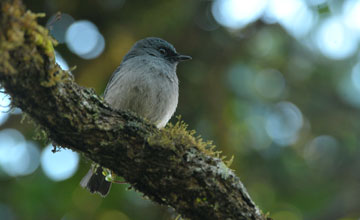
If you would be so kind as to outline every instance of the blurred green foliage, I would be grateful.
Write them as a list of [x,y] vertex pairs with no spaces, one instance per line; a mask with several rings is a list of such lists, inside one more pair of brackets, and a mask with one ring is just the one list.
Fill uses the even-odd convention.
[[[69,51],[65,44],[60,44],[56,49],[71,66],[78,66],[73,73],[79,85],[95,88],[98,94],[102,93],[110,76],[134,42],[148,36],[160,37],[172,43],[180,53],[191,55],[194,60],[179,65],[180,92],[179,105],[176,113],[206,140],[212,140],[226,156],[236,155],[232,167],[240,177],[258,206],[276,220],[329,219],[357,219],[360,215],[360,149],[359,145],[360,125],[359,109],[344,101],[338,92],[338,84],[351,69],[357,58],[335,61],[326,58],[287,34],[279,25],[256,22],[240,30],[228,30],[218,25],[211,16],[211,1],[191,0],[156,1],[138,0],[133,1],[99,0],[94,1],[76,0],[25,0],[26,7],[35,12],[45,12],[49,17],[59,11],[69,14],[76,20],[91,20],[105,37],[105,51],[96,59],[84,60]],[[8,177],[4,174],[0,176],[0,216],[9,219],[96,219],[100,220],[121,219],[174,219],[177,215],[171,209],[155,205],[132,190],[127,190],[128,185],[114,185],[108,197],[104,199],[80,188],[79,183],[89,167],[90,162],[83,159],[75,176],[64,181],[54,182],[48,179],[40,169],[25,177]],[[265,128],[268,116],[280,102],[292,103],[300,110],[303,123],[294,142],[283,146],[270,138]],[[13,128],[20,130],[29,141],[34,136],[33,126],[25,123],[20,124],[20,115],[13,115],[0,129]],[[323,15],[331,13],[326,5],[317,11]],[[276,94],[279,79],[285,88]],[[271,74],[277,76],[279,72],[281,78],[265,78]],[[45,25],[47,20],[42,18],[41,23]],[[335,144],[328,149],[327,144]]]

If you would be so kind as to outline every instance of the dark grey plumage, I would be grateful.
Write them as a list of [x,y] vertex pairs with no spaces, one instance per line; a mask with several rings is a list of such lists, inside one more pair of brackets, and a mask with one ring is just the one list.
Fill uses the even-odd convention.
[[[112,108],[122,110],[130,110],[145,118],[159,128],[164,127],[174,113],[176,109],[178,101],[178,79],[176,73],[176,66],[181,61],[191,59],[191,57],[178,54],[173,46],[165,40],[159,38],[149,37],[137,42],[125,56],[121,64],[114,72],[108,83],[104,93],[105,100],[109,103]],[[95,171],[91,169],[81,182],[81,186],[106,197],[112,183],[105,181],[101,167]]]

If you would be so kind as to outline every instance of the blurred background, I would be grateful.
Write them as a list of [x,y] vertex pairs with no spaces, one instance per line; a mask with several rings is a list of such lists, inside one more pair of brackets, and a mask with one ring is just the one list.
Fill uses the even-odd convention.
[[[207,140],[214,140],[216,147],[229,157],[234,154],[235,158],[231,167],[242,180],[258,206],[276,220],[330,220],[334,219],[351,220],[360,220],[360,71],[359,50],[360,28],[360,0],[185,0],[131,0],[23,0],[28,8],[35,12],[45,12],[47,17],[38,21],[48,27],[52,35],[60,43],[56,48],[56,60],[63,69],[78,67],[72,71],[79,85],[93,88],[101,95],[112,72],[119,64],[125,54],[137,40],[150,36],[160,37],[172,43],[180,53],[191,55],[193,60],[179,65],[178,74],[180,81],[180,99],[176,115],[182,115],[183,120]],[[127,189],[128,185],[114,185],[109,196],[103,199],[80,188],[79,183],[91,164],[72,151],[66,150],[53,154],[49,145],[42,140],[38,141],[32,124],[25,121],[21,123],[22,115],[19,109],[9,111],[9,98],[0,92],[0,219],[55,219],[68,220],[85,219],[108,220],[112,219],[129,220],[145,219],[154,220],[174,219],[177,215],[169,208],[158,206],[143,198],[141,194]]]

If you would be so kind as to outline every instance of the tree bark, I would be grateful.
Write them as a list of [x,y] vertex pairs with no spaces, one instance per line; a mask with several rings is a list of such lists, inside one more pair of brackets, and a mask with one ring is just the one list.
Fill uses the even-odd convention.
[[267,219],[256,206],[249,196],[245,188],[239,179],[211,149],[211,145],[194,136],[194,132],[186,130],[185,124],[180,122],[161,130],[157,129],[132,113],[113,110],[91,89],[81,87],[75,83],[72,76],[69,72],[61,70],[55,62],[53,46],[55,42],[48,34],[48,30],[37,24],[36,19],[42,15],[26,11],[20,0],[9,0],[1,2],[0,41],[0,82],[12,99],[12,105],[21,108],[23,112],[30,116],[52,141],[62,147],[69,148],[80,153],[85,157],[111,170],[126,180],[133,187],[155,202],[172,207],[185,218],[194,219],[246,219],[259,220]]

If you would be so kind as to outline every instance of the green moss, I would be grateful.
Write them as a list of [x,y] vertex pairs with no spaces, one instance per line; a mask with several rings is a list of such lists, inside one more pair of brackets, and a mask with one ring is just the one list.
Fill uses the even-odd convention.
[[[6,25],[6,30],[0,30],[0,66],[3,72],[7,74],[17,74],[16,68],[13,67],[9,61],[10,59],[9,52],[19,47],[23,47],[23,51],[29,51],[40,50],[47,56],[45,57],[37,53],[24,53],[23,56],[24,61],[30,61],[25,63],[25,65],[29,65],[33,64],[38,65],[42,65],[45,63],[44,59],[48,59],[48,75],[44,76],[44,80],[39,83],[45,87],[50,87],[55,86],[58,82],[62,82],[69,79],[72,79],[69,72],[61,70],[61,69],[55,62],[54,48],[57,44],[56,40],[49,36],[48,30],[42,26],[37,24],[37,18],[42,17],[46,17],[44,13],[35,14],[30,11],[24,11],[24,7],[22,6],[20,1],[15,1],[9,4],[9,2],[2,4],[1,13],[1,20],[8,25]],[[23,44],[26,39],[27,43]]]
[[230,167],[232,164],[234,159],[234,155],[232,155],[230,159],[226,161],[225,162],[225,158],[223,158],[223,160],[227,167]]
[[203,201],[199,198],[196,198],[195,201],[197,203],[199,203]]
[[35,140],[49,142],[48,132],[41,126],[37,124],[36,126],[35,124],[35,136],[33,137]]
[[195,202],[195,204],[199,205],[203,204],[207,202],[207,198],[205,197],[201,198],[197,197],[194,202]]
[[27,114],[23,112],[21,115],[21,118],[20,122],[22,125],[25,121],[26,120],[29,118]]
[[213,145],[212,141],[204,141],[199,134],[196,136],[196,130],[188,130],[188,126],[185,122],[181,120],[181,116],[177,116],[178,121],[174,125],[170,123],[164,128],[155,133],[147,138],[148,143],[152,146],[165,146],[173,151],[177,151],[176,144],[180,144],[186,149],[192,148],[194,147],[206,154],[206,155],[219,158],[223,160],[226,165],[230,166],[233,160],[233,156],[226,162],[224,156],[220,158],[221,152],[215,150],[216,145]]
[[32,11],[27,11],[22,17],[21,15],[22,20],[21,22],[26,28],[25,32],[34,43],[38,47],[42,48],[46,55],[51,59],[55,59],[54,50],[53,45],[57,46],[57,41],[50,36],[49,37],[48,29],[44,28],[44,27],[37,24],[37,18],[40,17],[45,17],[45,13],[40,13],[36,14],[31,12]]

